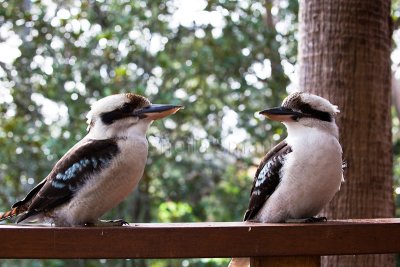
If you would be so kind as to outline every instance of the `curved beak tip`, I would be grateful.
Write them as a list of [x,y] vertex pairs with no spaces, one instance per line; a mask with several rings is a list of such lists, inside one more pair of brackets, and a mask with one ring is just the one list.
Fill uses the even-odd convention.
[[171,109],[169,109],[165,111],[162,112],[166,112],[170,110],[174,113],[170,113],[172,114],[176,114],[175,113],[182,109],[184,109],[184,106],[178,105],[176,106],[171,106]]
[[177,105],[176,107],[175,105],[175,108],[177,111],[181,109],[184,109],[185,107],[181,105]]
[[147,109],[143,110],[143,113],[146,117],[151,119],[154,120],[160,119],[170,115],[174,114],[181,109],[185,108],[184,107],[180,105],[158,105],[154,104],[150,106]]

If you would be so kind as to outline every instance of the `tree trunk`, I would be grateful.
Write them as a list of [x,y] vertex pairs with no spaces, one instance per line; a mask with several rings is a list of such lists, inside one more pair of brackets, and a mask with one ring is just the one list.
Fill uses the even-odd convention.
[[[340,128],[340,139],[348,166],[345,175],[346,182],[342,186],[340,191],[322,213],[330,219],[365,218],[394,217],[394,206],[392,188],[392,163],[391,116],[390,110],[391,94],[390,50],[391,45],[390,0],[301,0],[299,19],[299,59],[300,65],[299,78],[300,90],[308,91],[327,98],[333,103],[339,106],[341,112],[337,120]],[[394,266],[394,255],[366,255],[364,256],[342,256],[324,257],[322,266]]]

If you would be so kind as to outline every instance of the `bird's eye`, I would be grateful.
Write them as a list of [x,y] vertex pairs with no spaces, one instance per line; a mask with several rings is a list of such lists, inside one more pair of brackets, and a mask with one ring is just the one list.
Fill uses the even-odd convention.
[[120,109],[121,112],[126,113],[130,113],[134,110],[133,109],[132,105],[131,105],[127,103],[125,103]]
[[295,116],[290,117],[292,118],[292,120],[297,122],[299,120],[299,116],[293,115]]

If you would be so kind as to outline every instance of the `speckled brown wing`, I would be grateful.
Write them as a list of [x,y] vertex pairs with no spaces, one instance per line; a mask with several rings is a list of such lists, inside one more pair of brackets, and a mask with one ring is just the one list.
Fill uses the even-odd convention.
[[73,149],[66,154],[59,160],[50,173],[44,180],[33,189],[28,194],[24,199],[14,204],[13,208],[21,207],[19,209],[27,212],[18,218],[17,222],[22,221],[29,217],[39,213],[48,211],[69,201],[72,197],[82,186],[88,179],[95,179],[94,173],[98,172],[109,165],[115,155],[119,153],[119,149],[115,139],[107,139],[103,140],[88,140],[77,148]]
[[254,178],[253,185],[251,191],[249,205],[244,217],[244,221],[252,220],[257,214],[264,204],[273,193],[278,185],[280,181],[280,171],[286,156],[293,151],[292,150],[285,140],[284,140],[270,150],[265,156],[259,165]]

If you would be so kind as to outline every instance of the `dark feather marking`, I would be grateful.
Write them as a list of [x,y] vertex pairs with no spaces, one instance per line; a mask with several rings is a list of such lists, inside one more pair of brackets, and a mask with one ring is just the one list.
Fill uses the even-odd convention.
[[107,139],[103,140],[90,140],[78,147],[70,151],[61,158],[47,177],[29,193],[26,198],[14,204],[13,207],[20,207],[28,212],[19,217],[17,223],[29,217],[39,213],[48,211],[67,202],[72,198],[74,193],[86,182],[89,177],[93,177],[92,174],[99,171],[110,163],[112,158],[119,153],[119,149],[115,139]]
[[133,111],[147,106],[151,104],[150,103],[145,97],[138,95],[130,93],[127,93],[126,96],[129,101],[123,104],[122,106],[115,110],[103,113],[100,116],[104,124],[109,125],[113,123],[117,120],[133,116]]
[[129,100],[130,105],[134,106],[136,110],[136,108],[142,108],[146,106],[150,105],[150,103],[147,98],[143,97],[143,96],[131,93],[127,93],[126,95]]
[[278,185],[280,181],[280,171],[284,160],[287,154],[292,153],[291,147],[284,140],[277,145],[268,152],[260,164],[257,170],[254,178],[252,190],[251,191],[249,205],[244,217],[244,221],[250,220],[254,218],[257,214],[264,204],[273,193]]
[[302,92],[296,92],[286,97],[281,106],[288,108],[298,107],[302,102],[301,100],[301,96]]
[[27,195],[25,198],[17,202],[12,205],[12,208],[21,207],[32,199],[32,197],[36,195],[43,186],[45,184],[46,180],[47,179],[43,179],[40,183],[35,186]]
[[109,112],[103,113],[100,115],[101,119],[104,124],[109,125],[113,123],[117,120],[125,118],[132,116],[131,114],[122,112],[122,111],[118,109]]
[[303,103],[298,108],[301,112],[314,118],[324,121],[331,122],[332,120],[332,115],[328,112],[317,110],[311,107],[309,104]]
[[282,104],[283,107],[289,108],[296,111],[299,111],[304,114],[317,119],[324,121],[330,122],[333,120],[332,115],[328,112],[322,111],[315,109],[308,104],[301,101],[301,94],[303,94],[303,92],[296,92],[291,95],[285,99],[285,100]]

